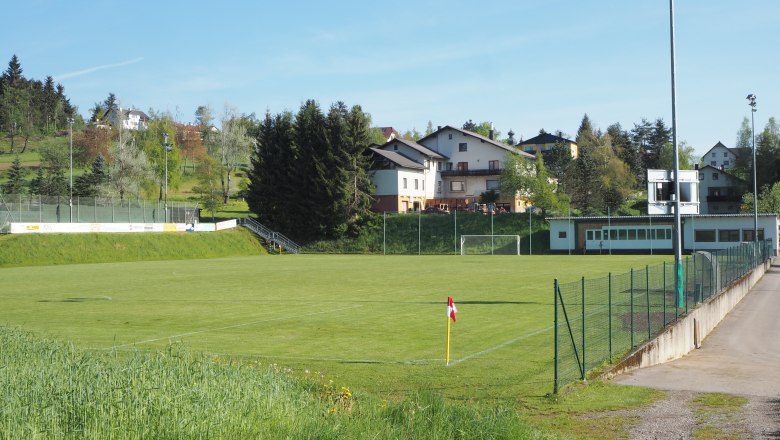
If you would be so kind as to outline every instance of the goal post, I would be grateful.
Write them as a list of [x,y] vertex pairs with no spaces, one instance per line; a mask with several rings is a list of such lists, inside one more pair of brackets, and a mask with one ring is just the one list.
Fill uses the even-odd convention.
[[460,251],[461,255],[520,255],[520,235],[460,235]]

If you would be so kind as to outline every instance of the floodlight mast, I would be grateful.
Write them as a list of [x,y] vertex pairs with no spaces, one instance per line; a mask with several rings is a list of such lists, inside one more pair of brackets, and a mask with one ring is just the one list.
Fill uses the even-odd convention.
[[749,101],[749,105],[751,108],[751,122],[752,146],[753,176],[753,193],[754,215],[754,229],[753,240],[757,249],[758,243],[758,237],[757,194],[757,177],[756,154],[755,133],[754,118],[754,114],[756,111],[756,95],[751,93],[745,98]]
[[676,105],[675,66],[674,16],[674,0],[669,0],[670,16],[670,40],[671,74],[672,110],[672,131],[674,174],[674,231],[675,275],[677,299],[677,307],[684,307],[683,294],[682,251],[680,205],[679,160],[677,138]]

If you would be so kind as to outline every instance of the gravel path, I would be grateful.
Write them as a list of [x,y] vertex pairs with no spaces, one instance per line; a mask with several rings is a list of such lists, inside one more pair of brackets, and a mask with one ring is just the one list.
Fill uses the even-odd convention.
[[[631,433],[631,439],[691,439],[695,430],[710,427],[734,438],[759,439],[780,439],[780,318],[780,265],[774,264],[764,277],[703,342],[701,348],[680,359],[664,364],[634,371],[612,379],[617,383],[650,387],[669,391],[667,397],[650,407],[635,412],[643,421]],[[749,401],[743,408],[723,417],[697,416],[689,402],[699,394],[714,392],[744,396]]]

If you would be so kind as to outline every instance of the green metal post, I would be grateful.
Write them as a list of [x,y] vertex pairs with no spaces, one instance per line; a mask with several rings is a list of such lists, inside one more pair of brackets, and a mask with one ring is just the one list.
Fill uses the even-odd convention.
[[631,349],[633,349],[635,345],[634,342],[634,271],[632,267],[630,274],[630,333],[631,335],[630,339],[631,343]]
[[558,376],[559,372],[558,367],[559,350],[558,339],[558,281],[557,277],[554,281],[554,388],[553,393],[556,394],[558,393],[558,382],[559,380]]
[[663,265],[663,292],[662,296],[663,312],[663,321],[664,327],[667,323],[666,318],[666,263],[664,260]]
[[685,311],[687,314],[688,310],[688,294],[689,278],[688,280],[690,270],[689,269],[689,259],[687,256],[685,259],[685,285],[684,287],[685,295],[684,299],[685,303]]
[[651,318],[650,309],[650,304],[649,281],[649,267],[650,266],[646,265],[646,291],[647,319],[648,337],[648,341],[651,337],[651,325],[650,316]]
[[612,365],[613,354],[612,343],[612,290],[612,276],[611,271],[608,276],[608,315],[609,337],[609,361]]
[[586,338],[585,336],[586,328],[585,317],[586,319],[585,310],[585,278],[583,275],[582,280],[582,337],[582,360],[581,379],[585,381],[586,371]]

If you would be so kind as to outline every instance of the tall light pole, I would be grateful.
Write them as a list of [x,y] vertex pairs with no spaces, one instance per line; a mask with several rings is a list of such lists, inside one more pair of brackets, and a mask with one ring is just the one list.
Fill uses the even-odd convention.
[[671,70],[672,112],[672,135],[674,163],[674,192],[675,196],[674,207],[674,233],[675,271],[675,276],[677,295],[677,307],[684,307],[683,292],[682,244],[681,238],[680,197],[679,170],[679,157],[677,139],[676,106],[675,63],[674,17],[674,0],[670,0],[669,4],[670,10],[670,38]]
[[70,177],[69,182],[69,211],[70,223],[73,223],[72,212],[73,180],[73,142],[72,131],[74,120],[73,118],[68,118],[67,121],[70,127],[69,158]]
[[753,94],[749,94],[746,99],[749,101],[749,105],[751,108],[751,121],[752,127],[751,131],[752,135],[752,142],[753,180],[753,192],[754,214],[754,241],[757,247],[758,243],[758,227],[757,204],[757,177],[756,154],[755,133],[754,118],[754,114],[756,111],[756,96]]
[[168,141],[169,135],[164,132],[163,134],[164,140],[163,145],[165,153],[165,178],[164,189],[165,193],[164,198],[165,222],[166,224],[168,221],[168,208],[167,199],[168,177],[168,154],[172,149],[172,145]]

